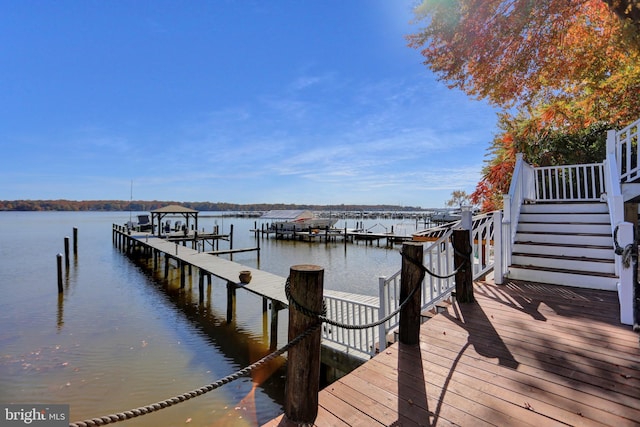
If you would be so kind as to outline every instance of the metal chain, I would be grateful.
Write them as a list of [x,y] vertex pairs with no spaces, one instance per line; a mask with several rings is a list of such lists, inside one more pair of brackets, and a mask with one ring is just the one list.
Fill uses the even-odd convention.
[[71,427],[77,427],[100,426],[133,418],[163,409],[209,392],[248,374],[255,369],[278,357],[309,336],[319,328],[320,324],[311,327],[299,335],[282,347],[250,365],[236,372],[205,386],[162,401],[119,413],[80,421],[68,424]]

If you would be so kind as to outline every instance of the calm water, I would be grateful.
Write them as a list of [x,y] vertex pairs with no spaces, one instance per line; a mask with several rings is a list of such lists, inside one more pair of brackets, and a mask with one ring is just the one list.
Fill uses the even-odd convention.
[[[127,222],[130,214],[125,212],[97,213],[63,212],[0,212],[0,390],[0,403],[65,403],[71,406],[71,422],[123,411],[163,400],[210,383],[247,365],[268,353],[269,337],[263,319],[261,298],[240,290],[237,295],[237,317],[232,324],[226,324],[226,286],[215,279],[204,304],[198,304],[197,274],[189,279],[185,289],[179,290],[179,276],[173,272],[167,281],[146,262],[129,259],[114,247],[111,240],[111,224]],[[401,260],[397,250],[373,246],[334,243],[324,244],[262,239],[260,257],[254,252],[234,254],[234,261],[284,276],[288,275],[290,266],[298,264],[316,264],[325,268],[325,288],[376,295],[378,276],[392,274],[400,268]],[[167,409],[119,424],[141,426],[170,426],[259,425],[283,412],[285,362],[283,358],[251,376],[235,381],[209,393]],[[199,219],[199,228],[210,232],[216,224],[226,233],[234,225],[234,248],[251,247],[257,245],[251,232],[255,219],[203,217]],[[63,297],[57,295],[56,254],[64,252],[64,236],[72,236],[73,226],[79,229],[79,251],[65,276]],[[364,225],[383,232],[382,225],[398,227],[398,220],[368,220]],[[280,311],[279,347],[285,342],[287,310]],[[403,224],[410,233],[414,224]],[[347,220],[348,227],[355,226],[355,220]],[[220,242],[220,249],[229,247],[226,242]]]

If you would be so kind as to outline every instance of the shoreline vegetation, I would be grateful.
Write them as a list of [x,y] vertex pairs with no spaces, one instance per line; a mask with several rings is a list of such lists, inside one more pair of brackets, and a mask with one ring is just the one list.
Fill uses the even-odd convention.
[[250,212],[259,212],[282,209],[301,209],[317,211],[401,211],[408,212],[429,210],[419,207],[392,205],[371,205],[343,204],[327,205],[268,203],[242,204],[219,202],[202,202],[148,201],[136,200],[132,201],[114,200],[91,200],[81,201],[58,199],[60,200],[0,200],[0,211],[137,211],[150,211],[168,205],[176,204],[200,211],[214,211],[227,212],[231,211]]

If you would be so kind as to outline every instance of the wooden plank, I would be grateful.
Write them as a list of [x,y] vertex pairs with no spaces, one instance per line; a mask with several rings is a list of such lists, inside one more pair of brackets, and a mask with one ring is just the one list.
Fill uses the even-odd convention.
[[[445,425],[449,423],[460,425],[534,425],[635,426],[640,416],[640,354],[637,335],[628,327],[619,325],[617,295],[612,292],[577,289],[525,282],[509,282],[503,286],[487,283],[476,283],[477,304],[463,305],[456,303],[421,326],[419,346],[402,346],[395,344],[321,392],[321,401],[329,393],[332,400],[326,400],[325,410],[341,413],[351,407],[350,425],[372,417],[383,423]],[[421,414],[423,421],[417,422],[416,414]],[[332,425],[316,421],[316,426]]]

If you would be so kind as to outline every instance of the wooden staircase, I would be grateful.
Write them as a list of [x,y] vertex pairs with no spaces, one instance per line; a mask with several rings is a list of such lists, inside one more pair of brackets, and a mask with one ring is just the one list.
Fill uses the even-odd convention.
[[615,273],[615,265],[612,234],[607,204],[598,202],[584,203],[543,203],[522,205],[508,274],[508,278],[544,283],[607,290],[616,290],[617,277]]

